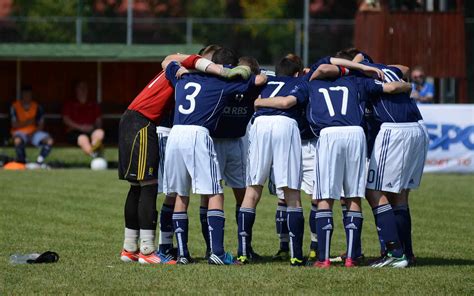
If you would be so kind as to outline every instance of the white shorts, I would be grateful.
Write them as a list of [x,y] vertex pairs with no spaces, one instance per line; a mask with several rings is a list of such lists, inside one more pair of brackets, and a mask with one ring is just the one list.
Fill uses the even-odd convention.
[[296,121],[285,116],[259,116],[255,120],[251,128],[249,138],[249,146],[247,168],[247,186],[254,185],[264,185],[270,174],[271,169],[273,169],[273,178],[276,188],[281,188],[286,187],[297,190],[300,190],[302,174],[301,164],[302,160],[300,133]]
[[303,175],[301,188],[306,194],[311,195],[313,194],[314,186],[315,175],[314,171],[315,167],[315,159],[316,151],[317,139],[311,139],[309,140],[302,140],[302,165]]
[[171,128],[159,126],[156,129],[156,130],[158,137],[158,150],[159,158],[158,179],[158,194],[163,193],[164,193],[163,188],[164,165],[165,155],[166,145],[169,134],[171,130]]
[[375,141],[374,148],[370,159],[369,168],[367,179],[367,188],[372,190],[399,193],[404,189],[413,189],[418,188],[420,184],[427,152],[428,148],[429,138],[426,131],[420,123],[416,122],[414,123],[383,123]]
[[315,183],[313,195],[313,199],[334,199],[339,200],[342,192],[346,198],[365,197],[366,163],[367,146],[364,132],[362,128],[358,126],[345,126],[343,127],[330,127],[322,129],[319,139],[316,146],[315,171]]
[[232,188],[246,188],[246,164],[248,145],[248,140],[246,136],[239,138],[213,138],[214,146],[217,156],[221,175],[225,181],[226,185]]
[[166,148],[166,156],[164,164],[164,191],[168,194],[176,193],[182,196],[189,196],[191,187],[194,194],[215,194],[222,193],[223,189],[220,183],[221,177],[219,166],[214,148],[213,142],[207,129],[201,126],[189,125],[174,125],[168,137]]
[[[301,140],[302,150],[302,178],[301,189],[307,194],[311,196],[313,195],[314,184],[315,176],[314,172],[315,164],[315,152],[317,141],[317,139],[312,139],[308,140]],[[282,189],[275,189],[273,183],[272,177],[270,178],[269,189],[271,194],[276,195],[280,199],[284,200],[284,194]]]

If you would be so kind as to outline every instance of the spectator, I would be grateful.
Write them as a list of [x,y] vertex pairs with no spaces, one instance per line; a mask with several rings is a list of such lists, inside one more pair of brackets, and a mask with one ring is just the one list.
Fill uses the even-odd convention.
[[382,6],[381,5],[380,0],[361,0],[359,6],[359,11],[362,12],[372,11],[373,12],[382,10]]
[[413,69],[411,73],[412,85],[412,89],[411,98],[415,99],[419,103],[433,103],[434,93],[434,87],[432,83],[426,81],[426,77],[423,68],[418,66]]
[[88,100],[88,86],[84,81],[77,84],[75,89],[76,99],[65,104],[63,110],[63,119],[66,129],[68,142],[79,146],[85,154],[95,157],[99,156],[103,147],[102,143],[104,138],[104,132],[102,128],[102,123],[100,107],[96,102]]
[[40,165],[44,167],[45,166],[44,161],[50,152],[53,144],[53,140],[49,134],[43,131],[44,119],[44,113],[42,107],[32,99],[32,86],[24,86],[21,91],[21,98],[13,103],[10,109],[11,123],[11,131],[16,153],[16,161],[20,163],[26,163],[26,153],[25,148],[28,143],[30,143],[36,147],[41,147],[40,153],[36,161]]

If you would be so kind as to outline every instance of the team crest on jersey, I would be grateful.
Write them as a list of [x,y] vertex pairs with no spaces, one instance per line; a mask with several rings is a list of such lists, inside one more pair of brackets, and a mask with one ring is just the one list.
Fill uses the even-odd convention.
[[148,175],[151,176],[153,176],[153,171],[154,171],[152,167],[150,167],[148,171]]

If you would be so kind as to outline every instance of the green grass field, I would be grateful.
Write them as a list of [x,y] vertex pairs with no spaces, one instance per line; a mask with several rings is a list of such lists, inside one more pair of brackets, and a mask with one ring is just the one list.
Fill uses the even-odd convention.
[[[123,263],[119,260],[123,231],[123,206],[128,186],[117,179],[115,170],[95,172],[86,169],[10,172],[0,170],[0,245],[0,294],[145,294],[327,294],[409,294],[438,295],[451,294],[474,295],[474,232],[472,224],[474,213],[474,175],[425,175],[421,189],[413,193],[411,201],[414,247],[420,266],[402,270],[361,268],[347,269],[338,266],[325,271],[312,268],[292,268],[286,263],[265,263],[242,266],[209,266],[203,261],[191,266],[145,266]],[[267,258],[277,251],[278,243],[274,228],[274,213],[277,200],[266,193],[258,207],[254,233],[254,249]],[[41,252],[54,249],[62,257],[58,263],[46,265],[10,265],[9,255],[15,253]],[[190,250],[194,257],[202,258],[205,249],[200,232],[198,197],[190,205]],[[366,205],[363,238],[363,246],[365,255],[375,257],[379,251],[372,214]],[[232,196],[226,189],[226,248],[235,254],[237,239]],[[337,209],[332,255],[344,252],[344,234],[340,213]],[[309,227],[306,227],[305,248],[309,243]],[[305,216],[309,215],[309,201],[305,199]],[[56,151],[51,157],[61,157],[60,152]]]

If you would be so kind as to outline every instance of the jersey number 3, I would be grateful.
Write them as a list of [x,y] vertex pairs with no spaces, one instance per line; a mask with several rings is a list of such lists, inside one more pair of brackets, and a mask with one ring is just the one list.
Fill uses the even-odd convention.
[[[339,86],[336,87],[329,87],[330,92],[331,91],[342,91],[343,94],[342,97],[341,115],[346,115],[347,112],[348,98],[349,91],[347,87]],[[323,94],[326,103],[328,108],[329,114],[332,118],[333,117],[335,116],[335,112],[334,108],[332,104],[330,93],[329,93],[328,89],[323,88],[319,88],[318,91]]]
[[184,87],[185,91],[189,88],[194,88],[194,91],[190,94],[185,97],[190,103],[190,105],[188,109],[186,109],[183,105],[179,105],[178,110],[180,113],[185,114],[191,114],[195,109],[196,103],[195,99],[196,97],[199,93],[201,89],[201,85],[197,83],[193,82],[188,82]]

